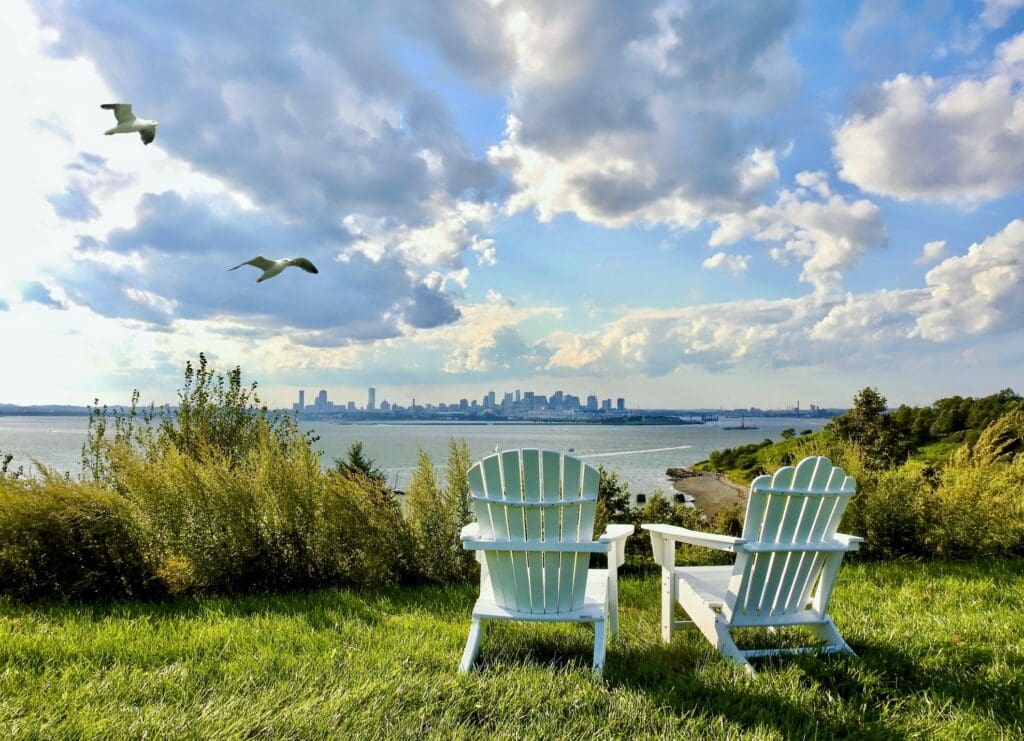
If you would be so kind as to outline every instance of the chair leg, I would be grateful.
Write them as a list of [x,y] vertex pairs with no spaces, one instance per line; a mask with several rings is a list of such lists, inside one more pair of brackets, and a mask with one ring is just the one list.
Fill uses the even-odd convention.
[[[661,618],[662,623],[661,630],[662,641],[667,644],[671,642],[674,622],[674,610],[677,597],[676,584],[674,569],[662,568]],[[671,553],[674,560],[674,543],[667,540],[666,554]]]
[[716,649],[724,657],[743,669],[752,678],[756,673],[752,666],[744,655],[738,648],[728,628],[717,614],[709,611],[690,615],[695,626]]
[[826,622],[821,624],[807,626],[818,639],[825,643],[830,650],[837,652],[850,654],[855,656],[856,654],[843,638],[834,625],[830,617]]
[[[612,576],[609,581],[608,590],[608,603],[606,606],[609,612],[609,630],[612,639],[616,638],[618,634],[618,606],[617,583],[617,576]],[[609,559],[616,557],[614,551],[608,555]]]
[[484,620],[478,617],[473,617],[469,634],[460,665],[459,670],[462,674],[469,672],[473,665],[479,652],[479,648],[485,624]]
[[593,659],[593,673],[600,675],[602,672],[605,659],[606,647],[606,626],[604,620],[599,620],[594,622],[595,640]]

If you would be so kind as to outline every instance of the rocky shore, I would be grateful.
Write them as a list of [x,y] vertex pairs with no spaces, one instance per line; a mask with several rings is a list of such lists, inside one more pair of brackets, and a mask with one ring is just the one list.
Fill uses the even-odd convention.
[[678,492],[692,497],[695,508],[706,515],[711,516],[735,504],[746,505],[747,489],[730,481],[724,474],[694,470],[684,467],[668,468],[665,473],[672,481],[673,488]]

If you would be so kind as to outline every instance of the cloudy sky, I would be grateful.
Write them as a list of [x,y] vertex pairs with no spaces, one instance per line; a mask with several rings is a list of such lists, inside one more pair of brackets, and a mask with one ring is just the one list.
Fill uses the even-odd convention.
[[[0,201],[3,205],[0,282],[0,403],[125,402],[134,387],[156,403],[173,400],[184,362],[204,350],[219,369],[240,365],[272,404],[288,404],[299,387],[363,404],[370,384],[381,401],[446,401],[512,389],[627,397],[628,406],[845,405],[861,386],[876,385],[892,402],[927,403],[943,395],[986,395],[1024,379],[1024,0],[814,3],[791,0],[562,0],[384,0],[380,2],[112,3],[107,0],[6,0],[0,34]],[[114,118],[100,103],[130,101],[139,116],[161,121],[155,144],[143,146],[136,135],[103,136]],[[310,257],[321,269],[316,277],[294,269],[257,286],[255,268],[226,269],[255,255]]]

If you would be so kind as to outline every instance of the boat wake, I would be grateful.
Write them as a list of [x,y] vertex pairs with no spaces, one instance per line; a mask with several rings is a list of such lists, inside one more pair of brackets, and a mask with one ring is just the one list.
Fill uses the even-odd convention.
[[632,450],[608,452],[599,453],[581,454],[576,457],[580,458],[601,457],[627,455],[658,452],[687,449],[691,448],[691,445],[683,445],[681,446],[676,446],[650,449]]

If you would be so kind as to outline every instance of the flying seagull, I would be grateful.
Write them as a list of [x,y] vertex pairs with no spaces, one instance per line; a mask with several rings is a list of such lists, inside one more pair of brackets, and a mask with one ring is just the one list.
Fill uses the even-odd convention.
[[272,260],[262,256],[257,256],[252,259],[235,266],[228,270],[234,270],[245,265],[252,265],[264,271],[256,281],[258,283],[273,277],[282,272],[286,267],[293,266],[298,267],[307,272],[315,274],[319,272],[312,262],[305,258],[301,257]]
[[106,131],[106,135],[138,132],[144,144],[147,145],[154,141],[156,134],[156,128],[160,123],[154,120],[138,119],[133,113],[131,104],[125,103],[108,103],[100,105],[102,109],[113,110],[118,125]]

